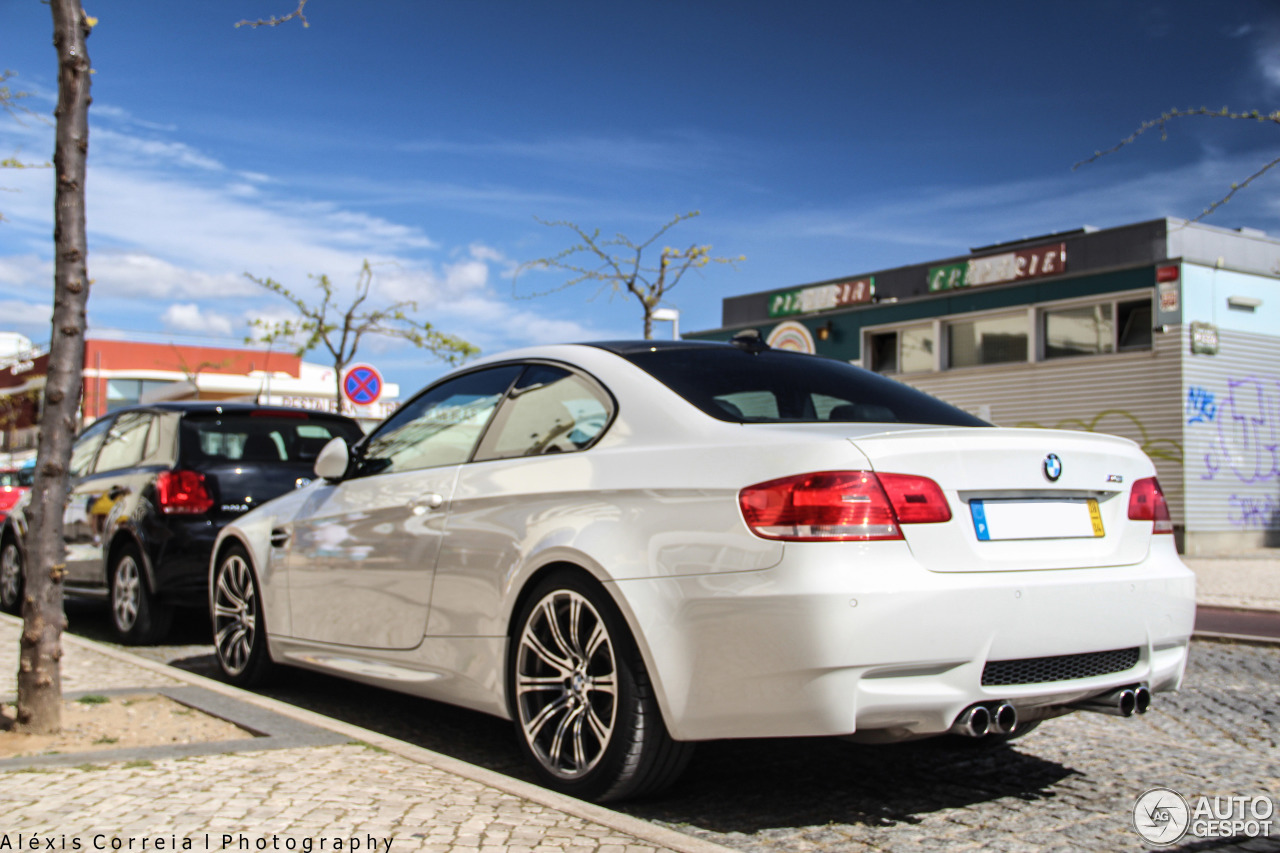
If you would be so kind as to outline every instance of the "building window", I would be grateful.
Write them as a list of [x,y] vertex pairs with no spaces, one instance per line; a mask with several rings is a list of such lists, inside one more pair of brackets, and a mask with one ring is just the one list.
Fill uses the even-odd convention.
[[1027,314],[1019,314],[962,321],[953,321],[947,324],[948,367],[962,367],[1027,361],[1030,332]]
[[1095,355],[1113,352],[1115,345],[1115,328],[1111,303],[1107,303],[1050,310],[1043,311],[1044,358],[1048,359],[1084,355]]
[[173,381],[165,380],[109,379],[107,383],[107,411],[110,412],[123,407],[137,404],[145,393],[172,385]]
[[896,373],[898,368],[897,352],[898,344],[898,332],[875,333],[868,336],[868,345],[870,360],[870,368],[877,373]]
[[933,324],[923,324],[889,332],[875,333],[868,336],[871,370],[881,373],[917,373],[935,370],[935,333]]
[[1102,354],[1147,349],[1152,347],[1152,311],[1150,299],[1140,299],[1061,308],[1045,309],[1041,315],[1045,359]]
[[1118,351],[1126,351],[1152,348],[1153,318],[1151,299],[1145,299],[1119,302],[1117,307]]

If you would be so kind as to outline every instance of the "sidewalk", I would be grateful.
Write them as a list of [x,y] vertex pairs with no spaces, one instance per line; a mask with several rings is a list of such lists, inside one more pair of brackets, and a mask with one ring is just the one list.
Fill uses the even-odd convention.
[[[138,688],[133,692],[169,694],[268,736],[207,744],[106,751],[38,760],[12,759],[0,763],[0,845],[7,849],[101,850],[342,851],[514,853],[726,853],[727,848],[525,783],[397,740],[65,634],[62,673],[64,695]],[[15,694],[20,620],[0,615],[0,693],[9,702]]]
[[1198,604],[1243,609],[1280,611],[1280,549],[1270,549],[1271,553],[1264,551],[1255,551],[1235,556],[1203,557],[1183,557],[1183,561],[1197,576],[1197,600]]

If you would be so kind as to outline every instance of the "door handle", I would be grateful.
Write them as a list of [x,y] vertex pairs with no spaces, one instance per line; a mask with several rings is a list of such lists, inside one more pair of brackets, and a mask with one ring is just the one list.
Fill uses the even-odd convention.
[[410,502],[411,511],[416,515],[420,515],[432,510],[439,509],[444,503],[444,497],[437,493],[430,493],[421,496]]

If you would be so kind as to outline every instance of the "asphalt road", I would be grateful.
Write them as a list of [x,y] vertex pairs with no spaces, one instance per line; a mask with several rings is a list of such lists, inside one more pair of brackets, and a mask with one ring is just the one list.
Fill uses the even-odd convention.
[[[1280,645],[1197,640],[1182,692],[1158,696],[1152,713],[1128,720],[1083,712],[1049,722],[1007,747],[985,748],[984,742],[942,740],[872,748],[832,739],[729,741],[701,744],[685,777],[661,798],[621,806],[621,810],[732,847],[753,852],[986,849],[1016,851],[1142,849],[1132,825],[1135,798],[1152,787],[1167,786],[1187,796],[1261,796],[1280,801]],[[316,674],[285,669],[263,694],[516,777],[531,780],[519,758],[512,724],[488,716]],[[203,675],[216,676],[202,615],[179,620],[170,645],[128,650]],[[1188,839],[1180,849],[1280,853],[1280,807],[1272,839]],[[71,605],[71,630],[99,641],[111,642],[104,612]]]

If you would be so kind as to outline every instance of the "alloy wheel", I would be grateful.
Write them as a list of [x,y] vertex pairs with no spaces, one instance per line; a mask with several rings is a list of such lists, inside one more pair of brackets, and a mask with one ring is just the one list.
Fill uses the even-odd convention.
[[134,626],[138,617],[142,592],[142,579],[138,564],[133,555],[127,553],[117,564],[112,583],[111,603],[116,626],[122,633],[128,633]]
[[251,572],[245,560],[239,554],[231,553],[219,566],[215,585],[214,602],[214,619],[215,647],[221,665],[228,674],[234,676],[243,673],[251,662],[257,627],[257,599]]
[[18,605],[22,582],[22,568],[20,554],[16,545],[12,542],[7,542],[0,551],[0,606],[7,610],[16,609]]
[[613,641],[599,612],[585,596],[574,590],[558,589],[547,594],[530,611],[520,634],[515,673],[516,706],[523,736],[540,764],[551,774],[565,780],[578,779],[591,771],[602,759],[613,737],[618,711],[618,675]]

